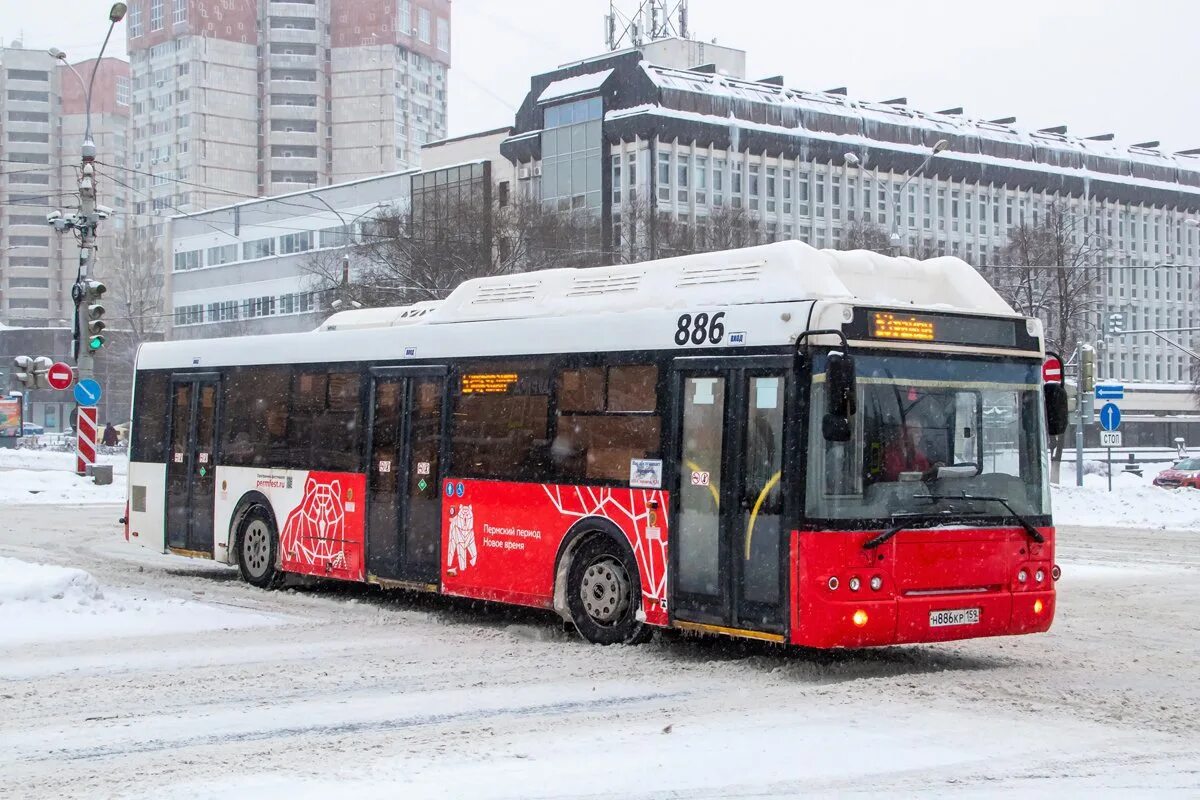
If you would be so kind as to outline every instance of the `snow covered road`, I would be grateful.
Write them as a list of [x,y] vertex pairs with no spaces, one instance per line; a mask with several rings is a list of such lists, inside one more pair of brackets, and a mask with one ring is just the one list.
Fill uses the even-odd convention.
[[1060,528],[1061,595],[1056,626],[1048,635],[860,652],[810,653],[724,640],[665,635],[642,647],[595,648],[561,632],[553,615],[332,584],[268,593],[245,587],[228,568],[133,549],[120,536],[120,506],[0,506],[0,557],[86,570],[98,589],[76,576],[59,585],[83,586],[82,597],[0,596],[0,796],[181,798],[374,796],[465,798],[783,798],[807,794],[994,795],[1019,791],[1035,796],[1200,794],[1200,621],[1200,532]]

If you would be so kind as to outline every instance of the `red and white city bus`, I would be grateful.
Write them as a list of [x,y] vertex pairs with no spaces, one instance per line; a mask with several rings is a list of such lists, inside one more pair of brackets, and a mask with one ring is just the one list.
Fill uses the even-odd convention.
[[1047,472],[1047,434],[1065,415],[1062,392],[1043,387],[1041,325],[1014,313],[970,265],[949,257],[917,262],[864,252],[818,251],[796,242],[605,268],[556,270],[468,281],[442,302],[338,313],[312,333],[146,344],[137,361],[126,537],[157,549],[237,565],[245,581],[275,587],[288,572],[555,610],[594,643],[634,642],[663,626],[825,648],[921,642],[1046,631],[1055,613],[1054,543]]

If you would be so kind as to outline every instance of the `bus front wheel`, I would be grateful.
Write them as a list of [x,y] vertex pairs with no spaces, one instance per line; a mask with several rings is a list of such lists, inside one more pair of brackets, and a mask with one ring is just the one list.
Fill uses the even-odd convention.
[[278,537],[272,517],[263,506],[255,505],[245,514],[239,525],[236,543],[239,571],[243,579],[249,584],[266,589],[276,588],[282,581],[283,574],[276,567],[278,556]]
[[573,556],[568,574],[567,591],[568,607],[576,628],[587,641],[598,644],[640,643],[649,640],[652,630],[638,619],[641,595],[637,566],[631,554],[607,536],[594,536],[580,546]]

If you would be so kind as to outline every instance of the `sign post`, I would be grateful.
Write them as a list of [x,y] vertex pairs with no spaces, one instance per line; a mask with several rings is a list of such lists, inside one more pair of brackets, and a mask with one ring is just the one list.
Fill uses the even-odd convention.
[[[1108,490],[1112,491],[1111,453],[1113,447],[1120,447],[1122,438],[1119,428],[1121,417],[1120,408],[1113,402],[1106,402],[1100,411],[1101,435],[1101,445],[1106,447],[1107,455]],[[1108,387],[1096,386],[1096,395],[1100,398],[1102,389],[1109,389],[1114,387]],[[1119,390],[1124,387],[1115,387]]]
[[77,448],[77,463],[76,474],[85,476],[88,466],[95,464],[96,458],[97,416],[96,404],[103,393],[97,381],[87,378],[75,385],[74,398],[79,405],[76,422]]

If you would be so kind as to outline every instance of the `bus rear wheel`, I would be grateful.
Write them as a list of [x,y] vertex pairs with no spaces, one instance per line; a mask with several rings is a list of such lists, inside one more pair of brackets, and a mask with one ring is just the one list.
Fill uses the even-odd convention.
[[271,515],[261,506],[256,505],[245,514],[239,524],[236,540],[236,549],[239,571],[243,579],[249,584],[266,589],[277,588],[282,581],[283,573],[275,567],[278,559],[278,537]]
[[587,641],[598,644],[640,643],[648,640],[652,633],[650,628],[638,620],[641,595],[637,566],[631,554],[607,536],[596,536],[583,543],[573,556],[567,578],[567,595],[568,607],[575,627]]

